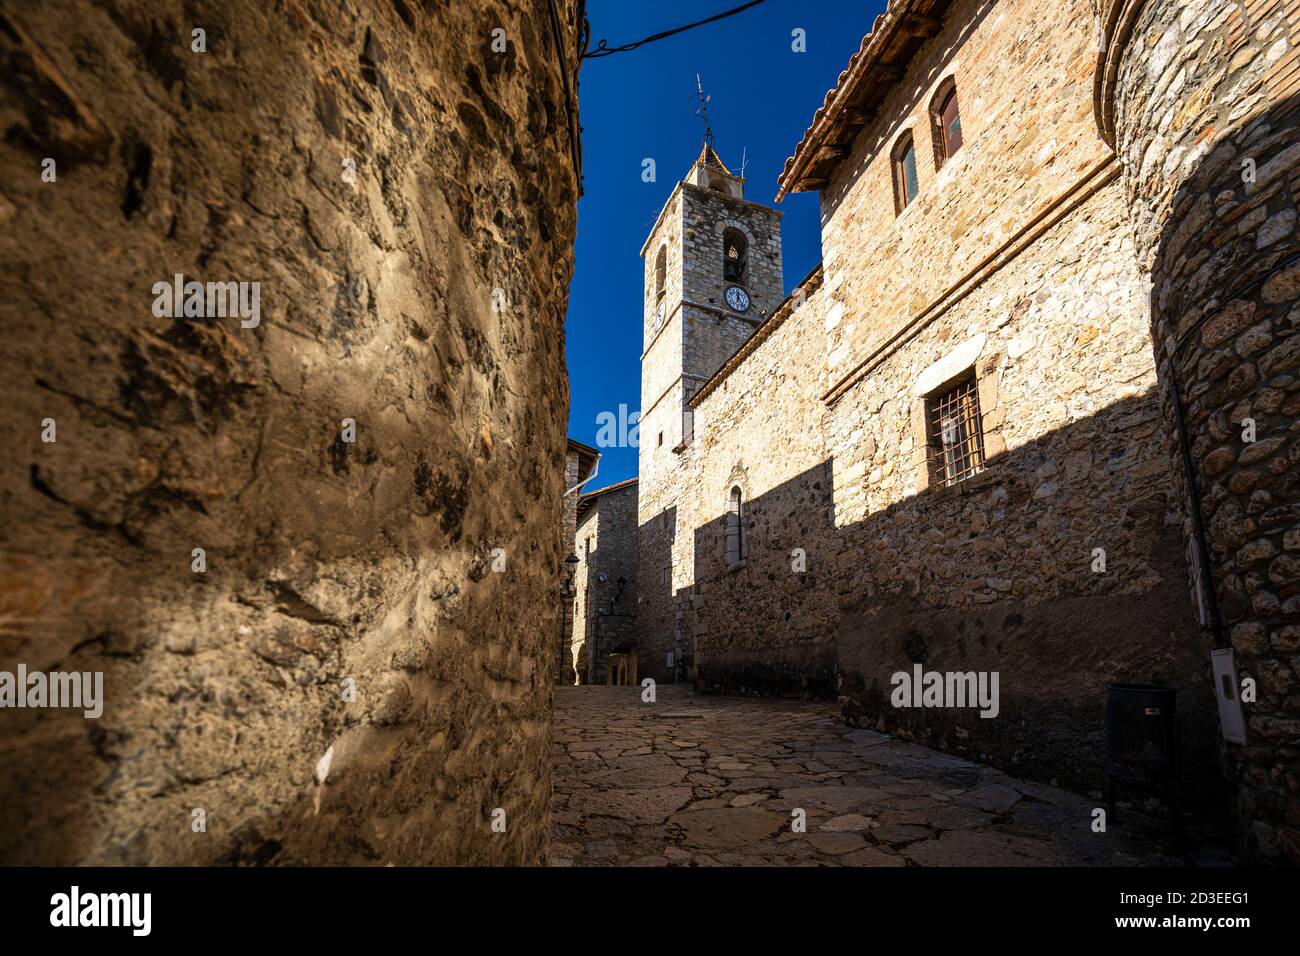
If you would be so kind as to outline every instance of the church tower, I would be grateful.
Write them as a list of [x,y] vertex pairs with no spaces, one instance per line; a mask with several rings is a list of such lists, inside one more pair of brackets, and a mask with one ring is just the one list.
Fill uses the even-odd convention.
[[745,199],[745,180],[725,167],[708,135],[698,158],[667,200],[641,252],[645,272],[639,461],[638,614],[638,674],[664,681],[683,676],[682,606],[693,579],[693,529],[677,527],[680,460],[688,452],[694,428],[688,403],[700,386],[741,346],[784,299],[779,210]]

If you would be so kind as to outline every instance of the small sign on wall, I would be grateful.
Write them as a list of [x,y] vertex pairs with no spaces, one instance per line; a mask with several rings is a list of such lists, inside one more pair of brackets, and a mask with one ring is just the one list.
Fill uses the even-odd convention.
[[1234,652],[1232,648],[1222,648],[1211,651],[1213,678],[1223,737],[1228,742],[1243,745],[1247,743],[1245,725],[1240,696],[1240,684],[1235,666]]

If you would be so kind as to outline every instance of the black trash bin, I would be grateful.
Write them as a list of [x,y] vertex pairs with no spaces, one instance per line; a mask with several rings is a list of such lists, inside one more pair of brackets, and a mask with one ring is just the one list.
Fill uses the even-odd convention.
[[1107,748],[1106,771],[1106,794],[1111,820],[1115,818],[1115,784],[1119,782],[1131,788],[1161,794],[1172,809],[1175,825],[1181,825],[1180,762],[1179,729],[1175,688],[1166,685],[1143,683],[1115,683],[1107,685],[1106,730]]

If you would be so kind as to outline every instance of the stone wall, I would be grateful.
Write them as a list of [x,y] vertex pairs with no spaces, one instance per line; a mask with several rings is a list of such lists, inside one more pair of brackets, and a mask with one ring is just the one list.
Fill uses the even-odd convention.
[[[888,359],[831,409],[828,442],[837,473],[835,521],[844,542],[841,561],[852,569],[838,591],[847,612],[839,632],[839,658],[855,708],[936,738],[943,745],[1083,789],[1097,787],[1104,753],[1103,708],[1106,683],[1125,680],[1170,683],[1179,689],[1188,780],[1213,777],[1215,718],[1185,584],[1184,541],[1174,520],[1169,463],[1158,441],[1156,386],[1142,293],[1129,244],[1117,229],[1125,215],[1122,194],[1114,184],[1102,190]],[[958,364],[975,369],[988,465],[983,473],[955,487],[927,486],[922,386],[928,367],[964,350]],[[1003,709],[999,719],[973,719],[970,712],[897,711],[887,706],[888,675],[919,662],[934,670],[999,671]],[[1213,804],[1216,794],[1208,787],[1197,795]]]
[[[1239,675],[1257,681],[1258,699],[1245,704],[1249,746],[1225,745],[1236,780],[1241,829],[1248,851],[1262,859],[1300,861],[1300,490],[1300,334],[1300,233],[1297,229],[1300,156],[1300,3],[1250,0],[1153,0],[1113,9],[1109,64],[1103,64],[1103,124],[1122,158],[1139,265],[1150,274],[1153,336],[1162,379],[1178,389],[1195,476],[1195,495],[1177,475],[1186,535],[1196,532],[1194,503],[1200,504],[1222,636],[1234,648]],[[1166,454],[1177,461],[1183,452],[1169,389],[1164,390]]]
[[[562,592],[562,622],[556,651],[555,682],[562,685],[570,685],[574,683],[572,643],[567,637],[573,633],[575,621],[575,602],[573,594],[574,583],[569,581],[568,592]],[[560,549],[562,560],[575,552],[574,544],[577,531],[577,505],[579,492],[575,491],[565,495],[563,506],[564,514]],[[580,454],[570,443],[566,452],[564,486],[566,492],[576,487],[581,479]],[[564,575],[568,581],[567,565]]]
[[[827,324],[826,384],[838,382],[860,362],[1042,211],[1044,203],[1064,192],[1109,155],[1093,121],[1090,83],[1096,44],[1091,0],[956,0],[947,11],[940,33],[928,41],[886,97],[876,119],[864,127],[822,192],[823,260],[827,276],[842,276],[843,285],[833,288]],[[961,149],[937,171],[929,115],[936,94],[948,78],[955,78],[964,139]],[[900,137],[910,132],[914,141],[919,194],[899,215],[895,210],[891,156]],[[906,263],[906,268],[854,268],[863,262]],[[834,227],[832,219],[854,223],[850,231]]]
[[[688,646],[700,686],[724,692],[836,692],[834,638],[838,617],[826,549],[835,545],[826,525],[832,502],[831,472],[827,464],[820,377],[814,373],[824,365],[822,294],[817,290],[696,407],[696,439],[683,455],[683,526],[689,529]],[[725,547],[725,518],[732,488],[741,489],[742,561],[729,565]],[[810,573],[794,572],[795,547],[805,551]]]
[[[1159,411],[1144,303],[1130,245],[1117,228],[1125,216],[1121,191],[1111,184],[880,365],[828,409],[803,365],[820,358],[829,296],[819,292],[700,404],[688,496],[700,509],[683,517],[694,532],[695,589],[692,632],[699,676],[706,688],[744,692],[839,694],[850,719],[1085,790],[1099,787],[1106,682],[1156,679],[1179,686],[1187,762],[1195,775],[1215,765],[1215,718],[1184,581],[1183,542],[1173,512],[1169,463],[1159,442]],[[958,353],[978,376],[989,459],[986,472],[956,488],[926,487],[925,434],[915,421],[925,399],[915,391],[930,367]],[[990,721],[968,711],[896,710],[889,705],[890,676],[917,663],[938,671],[999,671],[1002,713]],[[745,492],[743,566],[727,566],[723,533],[727,491],[737,482]],[[1220,797],[1211,787],[1200,795],[1203,810]],[[1096,547],[1105,550],[1105,571],[1096,571]]]
[[[683,455],[677,522],[692,548],[690,636],[701,684],[713,690],[839,695],[852,721],[901,733],[1032,776],[1095,792],[1103,781],[1105,684],[1114,681],[1163,681],[1179,687],[1188,796],[1207,812],[1222,800],[1213,785],[1192,787],[1190,781],[1216,779],[1216,720],[1202,641],[1191,608],[1172,462],[1165,449],[1146,298],[1115,163],[1092,125],[1093,25],[1086,2],[1064,17],[1056,3],[955,3],[938,35],[923,48],[823,192],[824,285],[697,404],[695,442]],[[977,382],[987,463],[983,473],[949,488],[930,480],[926,400],[964,373]],[[893,708],[890,677],[919,663],[929,670],[999,672],[999,717],[983,720],[975,710]],[[964,130],[963,148],[935,175],[926,112],[933,89],[955,74]],[[887,160],[898,132],[911,124],[921,180],[919,197],[896,218]],[[728,565],[724,538],[727,495],[734,484],[743,489],[744,561]]]
[[606,684],[610,649],[636,640],[637,547],[637,480],[583,495],[581,520],[577,532],[575,552],[580,560],[575,577],[576,593],[574,627],[572,633],[572,653],[578,684]]
[[[688,403],[702,383],[736,352],[784,297],[780,211],[744,199],[741,180],[722,174],[733,191],[727,193],[695,184],[702,171],[704,153],[667,201],[645,246],[647,347],[642,359],[639,477],[638,673],[660,680],[676,679],[687,647],[684,636],[693,562],[690,528],[680,525],[682,448],[689,440],[692,427]],[[743,286],[751,296],[750,309],[736,314],[724,301],[725,288],[733,284],[723,277],[723,232],[729,228],[740,230],[748,240],[748,265]],[[667,279],[663,301],[665,320],[661,331],[653,329],[659,302],[656,292],[655,265],[660,247],[666,249]]]
[[[65,2],[0,11],[4,141],[0,145],[0,321],[6,330],[3,498],[0,545],[0,670],[103,671],[106,702],[98,720],[57,709],[0,711],[0,860],[12,864],[398,864],[541,863],[548,843],[550,706],[567,402],[562,333],[578,188],[571,144],[579,4],[558,0],[560,45],[543,2],[208,3],[197,17],[171,2]],[[160,316],[152,287],[181,272],[190,280],[260,282],[259,320]],[[507,833],[491,832],[493,809],[506,810]],[[195,28],[205,30],[206,52],[191,50]],[[500,26],[508,45],[494,53],[491,31]],[[42,181],[44,159],[54,159],[57,180]],[[508,562],[493,573],[493,548]]]

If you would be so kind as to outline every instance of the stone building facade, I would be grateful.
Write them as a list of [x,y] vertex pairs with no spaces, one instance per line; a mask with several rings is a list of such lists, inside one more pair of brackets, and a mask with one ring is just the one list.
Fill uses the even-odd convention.
[[1226,747],[1243,837],[1254,856],[1300,862],[1300,435],[1300,230],[1300,3],[1295,0],[1107,0],[1102,11],[1106,43],[1097,60],[1094,101],[1103,137],[1118,153],[1139,268],[1149,277],[1151,334],[1155,343],[1168,454],[1189,464],[1175,471],[1184,533],[1203,541],[1210,629],[1218,645],[1233,647],[1239,674],[1257,681],[1257,699],[1246,706],[1247,745]]
[[[67,709],[0,709],[0,861],[9,864],[518,864],[543,862],[550,830],[550,723],[567,410],[563,326],[579,188],[575,83],[583,13],[577,0],[432,4],[408,0],[206,4],[70,2],[5,5],[0,14],[0,170],[0,323],[5,328],[0,554],[0,670],[102,672],[105,700],[98,720]],[[258,314],[166,317],[151,289],[179,273],[194,282],[259,282]],[[492,832],[495,809],[505,810],[506,833]]]
[[578,557],[575,544],[578,520],[579,500],[587,483],[594,477],[601,454],[594,448],[569,438],[566,449],[562,536],[561,550],[565,563],[560,589],[561,623],[557,638],[554,679],[556,684],[571,685],[576,682],[574,647],[575,620],[574,581],[579,565],[573,561]]
[[[1247,713],[1253,745],[1232,751],[1251,848],[1265,858],[1295,858],[1297,706],[1295,523],[1295,148],[1291,3],[1137,2],[1100,6],[1091,0],[893,0],[831,91],[781,176],[780,191],[820,190],[823,263],[783,301],[773,302],[748,340],[717,363],[686,401],[686,440],[658,455],[652,428],[641,431],[641,667],[659,680],[688,677],[709,690],[838,695],[848,718],[1086,791],[1102,784],[1106,683],[1155,680],[1179,688],[1186,795],[1206,813],[1220,806],[1220,734],[1209,672],[1210,614],[1220,605],[1244,666],[1270,701]],[[900,709],[890,704],[891,676],[920,664],[927,670],[1000,673],[1000,716],[982,720],[974,709]],[[1216,603],[1197,596],[1188,563],[1201,567],[1170,404],[1166,349],[1195,327],[1178,357],[1189,439],[1201,482]],[[647,349],[642,399],[659,394],[663,361]],[[1252,448],[1232,444],[1250,411],[1261,431]],[[648,303],[653,295],[655,233],[645,248]],[[667,271],[720,257],[718,242]],[[1255,184],[1240,179],[1246,153],[1255,158]],[[678,214],[679,186],[656,227]]]
[[[689,403],[702,383],[748,339],[783,298],[780,212],[744,198],[744,180],[729,171],[708,143],[667,201],[641,251],[645,266],[644,340],[642,367],[639,461],[638,606],[639,633],[650,640],[638,642],[638,673],[660,679],[670,678],[681,666],[688,647],[683,641],[683,606],[678,596],[692,581],[688,526],[682,520],[689,506],[680,497],[684,489],[678,483],[683,452],[691,443],[693,410]],[[728,306],[725,293],[733,287],[745,291],[744,309]]]
[[583,494],[579,499],[575,551],[579,559],[574,581],[572,647],[575,682],[579,684],[603,684],[610,681],[609,660],[611,652],[635,659],[637,572],[638,480],[634,478]]

